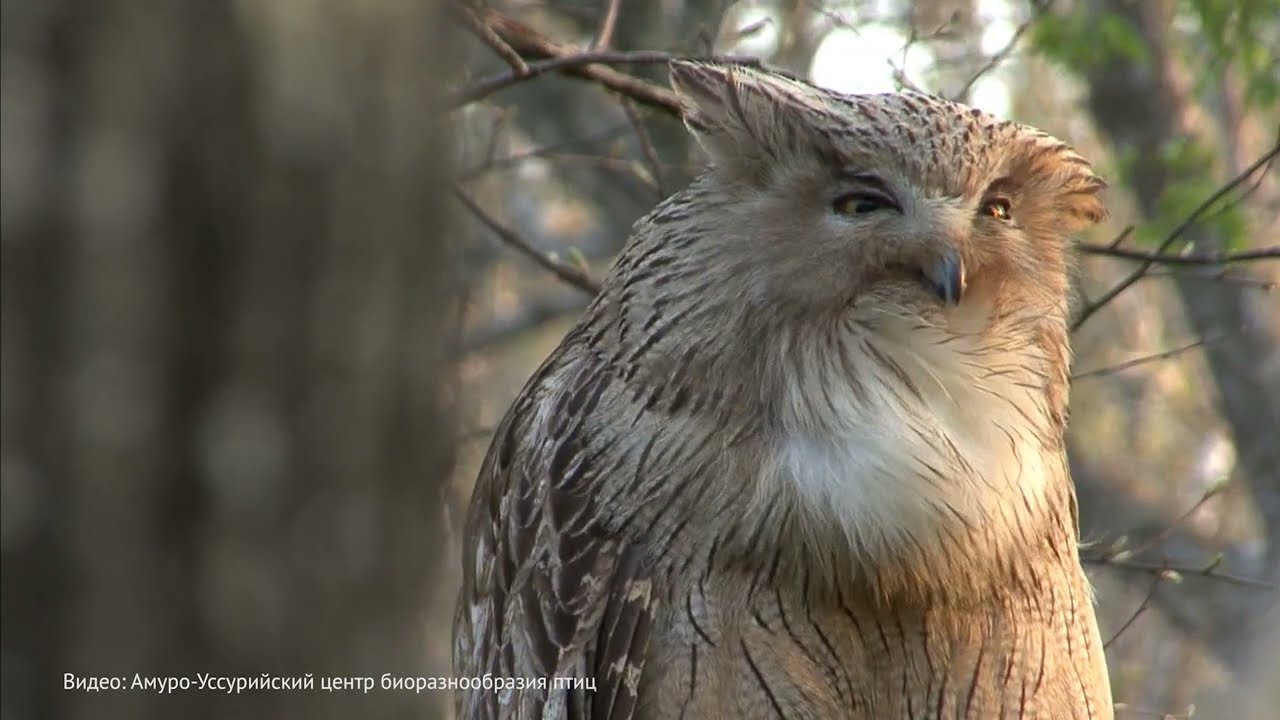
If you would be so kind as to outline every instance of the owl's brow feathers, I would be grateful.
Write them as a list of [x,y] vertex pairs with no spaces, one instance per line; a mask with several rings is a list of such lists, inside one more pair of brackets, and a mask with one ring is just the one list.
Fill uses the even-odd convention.
[[[1073,148],[1042,131],[995,118],[974,108],[916,92],[848,96],[819,92],[799,81],[750,69],[682,62],[680,71],[673,74],[673,81],[685,102],[685,122],[716,158],[715,138],[722,137],[741,153],[744,147],[754,146],[753,151],[770,153],[770,160],[777,165],[805,154],[795,152],[798,145],[806,142],[838,163],[838,145],[852,143],[873,146],[880,153],[889,152],[924,188],[962,188],[971,194],[977,190],[973,185],[1011,157],[1018,164],[1008,173],[1041,180],[1043,189],[1061,195],[1064,212],[1073,218],[1072,230],[1103,220],[1107,213],[1096,195],[1107,184]],[[761,113],[755,98],[768,94],[771,107]],[[707,113],[705,107],[727,107],[729,113]]]

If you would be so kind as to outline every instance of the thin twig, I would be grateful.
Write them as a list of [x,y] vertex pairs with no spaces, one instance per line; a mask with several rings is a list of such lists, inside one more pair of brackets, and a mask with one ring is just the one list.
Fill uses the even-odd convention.
[[1271,246],[1245,251],[1202,254],[1196,255],[1181,255],[1094,244],[1082,244],[1079,249],[1086,254],[1113,257],[1148,262],[1154,264],[1179,265],[1214,265],[1270,259],[1280,259],[1280,245]]
[[1275,591],[1280,589],[1275,583],[1222,572],[1216,569],[1221,562],[1221,556],[1204,567],[1181,566],[1166,562],[1154,563],[1110,557],[1103,555],[1081,556],[1081,561],[1087,564],[1110,567],[1122,570],[1147,573],[1160,576],[1164,579],[1173,580],[1177,577],[1196,577],[1215,580],[1238,586],[1261,590]]
[[[482,99],[499,90],[552,71],[557,71],[592,81],[609,90],[630,98],[638,103],[659,109],[675,117],[681,117],[682,106],[674,92],[606,66],[612,64],[660,64],[684,56],[656,51],[617,52],[602,51],[589,52],[575,46],[553,41],[530,27],[491,9],[483,9],[479,19],[508,44],[525,55],[546,59],[530,64],[528,74],[518,75],[513,71],[494,75],[456,92],[448,102],[448,106],[454,108]],[[740,65],[760,65],[758,58],[715,55],[689,59]]]
[[516,249],[567,283],[591,295],[600,291],[600,285],[581,270],[558,260],[535,248],[517,233],[501,224],[478,205],[455,184],[451,188],[453,195],[479,220],[504,242]]
[[[607,155],[595,155],[583,153],[549,153],[533,156],[514,156],[510,158],[498,158],[488,170],[497,171],[508,169],[522,161],[536,158],[559,164],[575,164],[598,167],[626,175],[643,184],[647,190],[657,195],[659,190],[652,177],[649,169],[639,160]],[[701,167],[696,164],[682,164],[662,163],[663,167],[677,169],[687,173],[696,173]]]
[[1179,277],[1251,288],[1266,292],[1272,292],[1277,286],[1276,282],[1253,277],[1232,275],[1233,268],[1223,268],[1211,273],[1182,272],[1170,270],[1159,272],[1151,272],[1145,277],[1152,278],[1170,278]]
[[464,26],[489,47],[502,59],[508,64],[517,75],[523,76],[528,74],[529,68],[518,52],[502,39],[487,25],[480,20],[471,9],[459,6],[454,6],[462,19]]
[[[1273,158],[1280,154],[1280,140],[1270,150],[1244,170],[1219,188],[1207,198],[1163,240],[1156,252],[1157,256],[1165,254],[1171,246],[1223,197],[1253,176],[1259,169],[1269,165]],[[1077,330],[1095,313],[1144,276],[1157,261],[1148,259],[1143,261],[1141,266],[1116,284],[1101,297],[1087,306],[1073,324],[1073,330]]]
[[1129,225],[1117,235],[1107,247],[1112,249],[1117,248],[1134,232],[1136,226],[1133,225]]
[[631,178],[643,185],[646,191],[657,195],[660,191],[652,178],[649,169],[637,160],[618,157],[580,154],[554,154],[543,156],[547,161],[562,164],[575,164],[607,170]]
[[1189,351],[1223,339],[1223,337],[1217,337],[1211,340],[1207,339],[1201,339],[1191,343],[1157,353],[1144,356],[1113,365],[1077,373],[1072,376],[1073,381],[1110,375],[1148,363],[1168,359]]
[[1159,720],[1190,720],[1194,715],[1195,705],[1190,705],[1180,713],[1174,713],[1162,710],[1155,710],[1137,707],[1123,702],[1114,702],[1113,707],[1117,714],[1122,713],[1144,717],[1150,717]]
[[1048,0],[1042,3],[1032,3],[1032,16],[1018,26],[1013,34],[1005,45],[987,59],[986,63],[970,78],[955,96],[956,101],[964,102],[975,83],[1006,60],[1012,51],[1016,48],[1022,37],[1030,28],[1052,5],[1053,0]]
[[1132,614],[1103,645],[1104,650],[1108,649],[1124,632],[1128,630],[1137,619],[1147,610],[1159,587],[1162,579],[1158,576],[1153,579],[1147,592],[1144,598],[1137,608]]
[[613,140],[623,135],[630,129],[628,124],[620,124],[594,135],[570,139],[538,146],[529,150],[499,158],[494,158],[457,173],[455,180],[461,182],[470,181],[490,171],[517,164],[527,160],[555,155],[561,151],[572,147]]
[[498,111],[493,114],[493,119],[490,129],[487,146],[484,155],[484,164],[491,164],[497,156],[498,147],[503,134],[503,130],[510,118],[507,112]]
[[1248,188],[1237,194],[1230,203],[1225,203],[1213,213],[1207,216],[1205,220],[1210,221],[1221,216],[1238,204],[1252,196],[1261,186],[1264,181],[1269,175],[1270,168],[1275,162],[1276,158],[1274,155],[1262,169],[1262,170]]
[[622,108],[633,128],[643,156],[649,167],[657,197],[661,199],[667,197],[660,162],[654,145],[639,113],[632,102],[624,96],[620,102]]
[[1210,500],[1215,497],[1226,487],[1227,483],[1219,483],[1207,491],[1190,507],[1170,523],[1162,530],[1139,544],[1118,550],[1110,555],[1116,559],[1123,559],[1141,554],[1153,548],[1167,540],[1174,531],[1188,522],[1192,516]]
[[[483,79],[474,85],[455,94],[448,102],[453,109],[480,100],[497,91],[552,71],[561,71],[593,81],[608,89],[650,106],[656,107],[678,117],[681,111],[680,103],[672,91],[609,68],[593,66],[605,64],[664,64],[678,56],[657,51],[616,52],[602,51],[559,57],[531,64],[527,74],[502,73]],[[693,59],[718,60],[718,58],[694,58]]]
[[600,50],[607,49],[611,44],[619,9],[620,0],[606,0],[607,4],[600,28],[594,41],[591,46],[591,50]]
[[[636,87],[631,82],[648,86],[650,100],[654,100],[651,90],[663,90],[635,78],[611,71],[602,77],[599,68],[588,68],[593,65],[628,64],[666,64],[677,56],[670,53],[659,51],[605,51],[579,51],[528,64],[527,71],[523,73],[503,72],[488,76],[455,93],[448,102],[450,107],[459,107],[482,99],[500,90],[554,71],[579,71],[578,74],[591,78],[612,89],[618,90],[619,86],[629,86],[633,91]],[[657,102],[665,104],[665,100],[659,92]],[[622,78],[614,77],[621,74]],[[671,99],[674,103],[674,94]]]

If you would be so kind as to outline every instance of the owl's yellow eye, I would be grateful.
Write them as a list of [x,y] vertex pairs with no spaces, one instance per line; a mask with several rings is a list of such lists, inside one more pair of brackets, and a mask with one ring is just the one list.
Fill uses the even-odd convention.
[[1009,200],[1005,198],[995,198],[984,203],[982,209],[982,214],[1001,220],[1007,221],[1011,219],[1011,204]]

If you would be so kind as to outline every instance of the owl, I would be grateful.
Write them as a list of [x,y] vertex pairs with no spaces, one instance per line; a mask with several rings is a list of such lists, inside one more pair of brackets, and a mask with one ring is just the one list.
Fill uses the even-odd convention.
[[1077,508],[1064,451],[1068,406],[1068,291],[1073,233],[1104,218],[1103,182],[1079,154],[1043,132],[925,94],[842,95],[762,70],[677,61],[670,72],[689,128],[711,160],[706,173],[640,220],[592,304],[520,393],[497,430],[476,483],[465,532],[464,573],[454,628],[455,674],[464,679],[456,710],[461,718],[817,718],[859,720],[942,718],[1112,718],[1112,702],[1090,587],[1078,560]]

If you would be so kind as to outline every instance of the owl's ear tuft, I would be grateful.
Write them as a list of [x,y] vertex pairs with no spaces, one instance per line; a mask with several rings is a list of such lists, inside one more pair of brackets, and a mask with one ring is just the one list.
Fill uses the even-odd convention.
[[1079,179],[1070,190],[1067,196],[1066,209],[1073,222],[1068,230],[1072,232],[1104,221],[1110,216],[1100,193],[1107,187],[1106,181],[1099,176],[1091,174]]
[[1051,186],[1046,188],[1046,196],[1055,198],[1054,225],[1064,233],[1069,235],[1106,220],[1109,215],[1101,192],[1107,187],[1107,183],[1086,166],[1064,163],[1059,167],[1065,167],[1067,172],[1050,175],[1053,180]]
[[814,120],[832,115],[823,91],[798,81],[740,66],[676,60],[670,63],[672,85],[682,102],[685,124],[709,155],[718,172],[744,180],[763,183],[779,168],[823,159],[828,154],[826,137],[814,127]]

